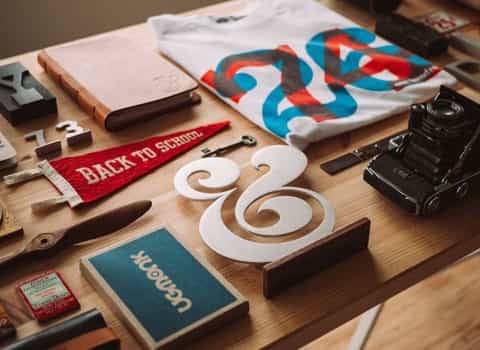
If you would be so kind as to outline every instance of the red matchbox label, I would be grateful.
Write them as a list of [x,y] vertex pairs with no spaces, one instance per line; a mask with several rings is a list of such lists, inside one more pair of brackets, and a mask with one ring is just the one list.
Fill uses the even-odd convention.
[[24,281],[17,285],[17,290],[19,294],[24,301],[32,315],[39,321],[45,321],[59,316],[67,312],[81,308],[80,304],[62,278],[57,272],[50,271]]

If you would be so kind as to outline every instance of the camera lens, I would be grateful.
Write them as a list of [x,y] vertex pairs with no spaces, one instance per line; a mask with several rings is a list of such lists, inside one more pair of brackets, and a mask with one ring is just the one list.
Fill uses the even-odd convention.
[[458,120],[458,119],[462,118],[464,110],[462,106],[453,101],[440,99],[434,102],[427,105],[427,110],[430,115],[435,118],[445,121],[449,122],[449,121],[453,122]]
[[422,130],[431,137],[438,140],[452,140],[462,136],[465,131],[466,125],[464,122],[464,108],[459,104],[454,101],[445,99],[438,99],[433,102],[426,105],[426,115],[422,122]]
[[445,116],[443,117],[449,117],[447,118],[454,116],[456,113],[457,112],[450,107],[452,106],[446,105],[439,105],[441,106],[436,106],[436,110],[438,114]]
[[[443,86],[434,99],[426,103],[411,105],[408,136],[397,154],[408,168],[420,175],[433,184],[437,185],[446,179],[452,179],[459,174],[455,167],[464,151],[468,149],[466,147],[479,126],[477,105],[473,102]],[[469,162],[477,164],[480,154],[480,149],[473,155],[469,155]],[[437,204],[432,199],[429,210],[436,210]]]

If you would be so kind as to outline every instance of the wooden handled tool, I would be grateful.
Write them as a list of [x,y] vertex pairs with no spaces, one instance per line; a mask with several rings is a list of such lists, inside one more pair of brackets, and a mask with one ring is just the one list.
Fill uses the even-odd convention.
[[28,258],[49,257],[66,248],[72,245],[98,238],[114,232],[128,225],[143,215],[152,206],[152,202],[148,200],[139,201],[114,209],[72,226],[68,228],[46,233],[42,233],[36,236],[24,247],[6,256],[0,257],[0,268],[12,263]]

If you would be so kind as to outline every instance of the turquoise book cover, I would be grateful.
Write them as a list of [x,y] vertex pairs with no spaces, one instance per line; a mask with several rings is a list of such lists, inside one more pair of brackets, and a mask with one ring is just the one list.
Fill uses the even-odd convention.
[[248,303],[236,290],[208,265],[201,262],[174,237],[168,229],[162,228],[155,231],[113,246],[82,259],[82,271],[95,287],[100,289],[113,305],[116,305],[123,317],[148,348],[157,349],[171,342],[177,341],[183,337],[200,329],[208,323],[216,321],[220,318],[230,319],[230,312],[238,315],[248,313]]

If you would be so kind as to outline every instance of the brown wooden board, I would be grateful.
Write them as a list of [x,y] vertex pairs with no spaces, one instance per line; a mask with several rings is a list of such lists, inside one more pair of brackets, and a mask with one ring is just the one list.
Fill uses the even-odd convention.
[[363,218],[351,224],[338,230],[327,237],[317,241],[281,259],[268,264],[263,267],[263,293],[266,298],[271,298],[283,290],[308,277],[315,273],[331,266],[367,248],[370,234],[370,220],[367,218]]

